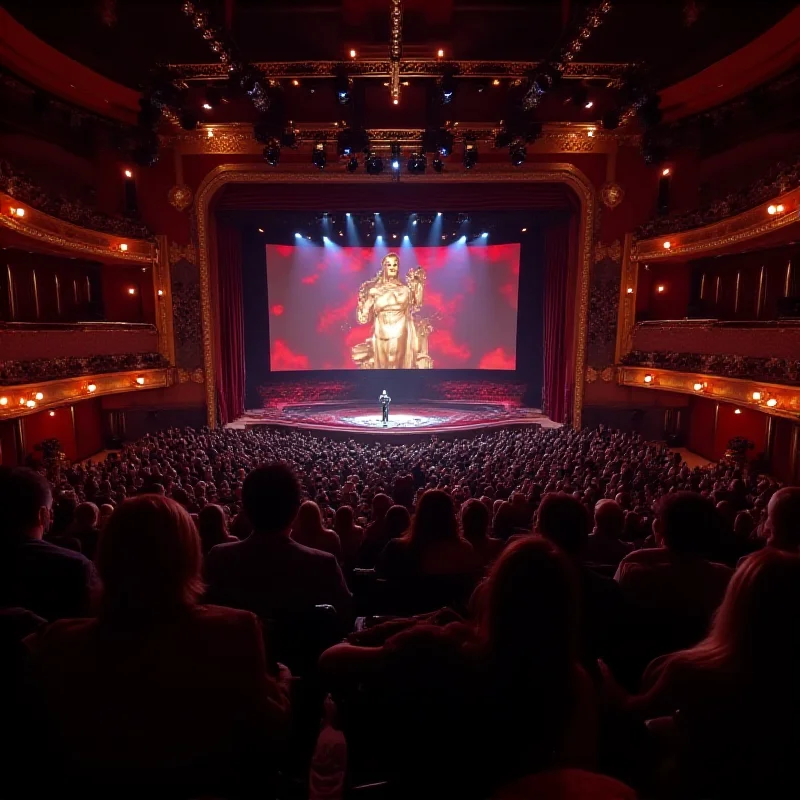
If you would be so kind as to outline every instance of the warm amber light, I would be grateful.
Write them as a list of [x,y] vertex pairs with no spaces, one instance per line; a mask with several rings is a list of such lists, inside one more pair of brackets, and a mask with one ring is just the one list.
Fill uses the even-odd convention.
[[527,227],[523,227],[521,230],[522,234],[523,233],[527,232]]
[[207,138],[212,138],[214,137],[214,133],[213,129],[209,128],[207,131]]
[[663,177],[667,177],[671,174],[671,170],[669,167],[665,167],[662,171],[662,175]]
[[24,217],[25,213],[25,209],[20,207],[10,207],[10,213],[12,216],[16,216],[20,218]]
[[136,381],[136,382],[139,386],[144,385],[146,379],[142,376],[137,376]]
[[492,81],[492,85],[495,86],[499,86],[500,84],[500,79],[496,78]]
[[396,97],[393,101],[394,106],[399,104],[399,101]]
[[133,174],[131,170],[129,169],[125,169],[124,172],[125,177],[129,179],[132,178]]
[[125,252],[128,250],[128,244],[126,243],[121,243],[119,246],[120,251]]
[[443,49],[439,49],[437,52],[437,56],[440,58],[443,58],[444,56],[444,51]]
[[131,295],[135,295],[136,291],[136,289],[132,287],[128,289],[128,294]]
[[357,52],[355,49],[351,49],[349,53],[351,58],[356,58],[357,56]]
[[162,289],[159,289],[157,292],[157,293],[159,297],[163,296],[164,293]]
[[292,81],[292,85],[294,86],[298,86],[300,85],[300,81],[297,79],[293,79]]
[[737,408],[734,411],[734,412],[736,415],[740,415],[742,413],[741,409]]
[[35,395],[35,399],[38,401],[42,401],[44,398],[44,396],[42,392],[37,392]]
[[778,204],[776,208],[778,213],[784,213],[782,212],[786,209],[785,208],[783,204]]
[[665,241],[663,244],[663,248],[666,249],[670,249],[671,247],[671,242],[669,241]]
[[54,417],[55,415],[55,411],[50,410],[49,415],[50,417]]
[[776,206],[772,204],[768,206],[767,211],[768,214],[773,215],[777,212],[777,208]]
[[644,382],[648,384],[653,382],[653,376],[650,374],[646,374],[644,377]]
[[632,287],[628,287],[626,291],[628,295],[632,295],[634,291]]
[[4,396],[5,397],[0,397],[0,406],[6,406],[8,403],[8,398]]
[[97,388],[96,384],[92,383],[88,384],[87,389],[90,393],[95,392]]
[[701,391],[703,387],[702,383],[697,382],[693,384],[693,387],[695,391]]
[[587,136],[591,138],[592,137],[594,137],[595,133],[595,128],[589,128],[587,132]]
[[32,400],[28,400],[25,404],[28,408],[34,408],[36,405],[36,401]]
[[[767,402],[767,406],[771,407],[775,407],[778,403],[778,400],[774,398],[770,398]],[[1,403],[1,398],[0,401]]]
[[762,398],[761,392],[757,391],[752,392],[752,399],[755,401],[760,401]]
[[663,293],[665,290],[665,286],[663,285],[658,285],[657,288],[657,292],[659,293]]

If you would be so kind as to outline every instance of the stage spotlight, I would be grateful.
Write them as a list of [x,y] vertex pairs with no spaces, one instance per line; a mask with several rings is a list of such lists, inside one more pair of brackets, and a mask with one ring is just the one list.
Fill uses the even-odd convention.
[[420,174],[425,172],[427,164],[424,154],[418,153],[412,153],[409,157],[407,164],[408,172],[415,174]]
[[357,170],[359,165],[357,155],[352,155],[348,161],[346,167],[347,171],[351,173]]
[[373,175],[377,175],[382,172],[384,167],[383,160],[376,152],[372,151],[368,155],[365,160],[365,167],[368,174]]
[[325,235],[323,235],[322,239],[325,244],[330,243],[330,238]]
[[382,241],[383,239],[382,235],[378,234],[376,237],[376,241]]
[[473,168],[478,161],[478,150],[477,143],[473,140],[465,140],[464,149],[464,155],[463,159],[464,167],[469,170],[469,169]]
[[416,226],[418,223],[417,219],[413,220],[411,224]]
[[399,170],[400,166],[400,162],[401,154],[400,146],[398,142],[393,142],[391,145],[391,166],[393,170]]
[[400,164],[399,160],[395,159],[391,161],[391,165],[393,170],[399,170],[400,166]]
[[467,239],[466,235],[462,235],[459,239],[459,242],[464,243],[468,240]]
[[346,217],[351,217],[351,213],[350,212],[346,212]]
[[263,159],[271,166],[275,166],[279,163],[280,157],[280,145],[277,139],[273,139],[268,142],[263,151]]
[[453,99],[456,88],[456,84],[454,76],[452,72],[447,72],[442,77],[439,84],[440,98],[442,104],[449,104]]
[[351,87],[351,81],[347,74],[341,72],[336,75],[335,82],[335,89],[338,102],[343,105],[349,104],[352,98]]
[[295,238],[298,239],[302,238],[302,234],[298,232],[295,232],[294,235]]
[[444,163],[441,158],[441,156],[437,154],[433,159],[432,166],[435,172],[440,173],[442,172],[444,167]]
[[526,156],[526,149],[523,143],[517,142],[510,147],[510,156],[511,162],[514,166],[519,167],[525,162]]
[[312,156],[312,162],[317,168],[321,170],[325,168],[327,161],[325,149],[325,142],[322,140],[317,140],[314,145]]
[[488,238],[489,235],[488,232],[482,232],[481,234],[481,238]]
[[403,237],[403,241],[406,242],[410,240],[410,238],[408,234],[405,234]]
[[453,134],[445,129],[440,129],[437,134],[436,149],[442,157],[446,157],[451,154],[453,147],[454,139]]

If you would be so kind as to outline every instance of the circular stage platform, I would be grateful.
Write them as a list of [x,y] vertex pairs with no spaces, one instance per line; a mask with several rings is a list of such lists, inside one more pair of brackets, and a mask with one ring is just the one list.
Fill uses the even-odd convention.
[[487,403],[436,403],[392,404],[388,425],[384,426],[381,419],[381,411],[377,404],[369,405],[358,403],[321,403],[285,405],[246,411],[244,415],[227,427],[240,429],[256,426],[274,426],[315,431],[389,435],[448,433],[537,423],[544,427],[560,427],[559,423],[553,422],[538,409]]

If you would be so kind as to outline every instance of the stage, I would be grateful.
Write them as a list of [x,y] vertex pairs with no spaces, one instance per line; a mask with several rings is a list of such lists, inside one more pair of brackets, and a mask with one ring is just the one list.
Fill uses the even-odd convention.
[[229,428],[242,429],[258,426],[266,426],[329,433],[337,433],[397,436],[447,434],[493,428],[537,424],[548,429],[561,427],[560,423],[553,422],[538,409],[497,403],[437,402],[424,402],[392,405],[388,425],[384,427],[381,420],[381,411],[377,403],[372,405],[356,402],[318,402],[314,403],[280,405],[246,411],[244,415],[228,425]]

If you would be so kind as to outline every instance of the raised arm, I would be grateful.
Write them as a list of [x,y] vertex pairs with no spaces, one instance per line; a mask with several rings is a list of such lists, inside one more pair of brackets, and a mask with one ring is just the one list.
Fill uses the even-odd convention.
[[406,280],[408,286],[411,294],[411,303],[413,308],[421,308],[423,301],[423,297],[424,287],[426,279],[426,275],[424,271],[420,266],[415,270],[411,270],[408,274]]
[[369,323],[374,304],[374,294],[370,291],[373,287],[373,284],[369,282],[361,285],[358,296],[357,315],[358,324],[364,324]]

